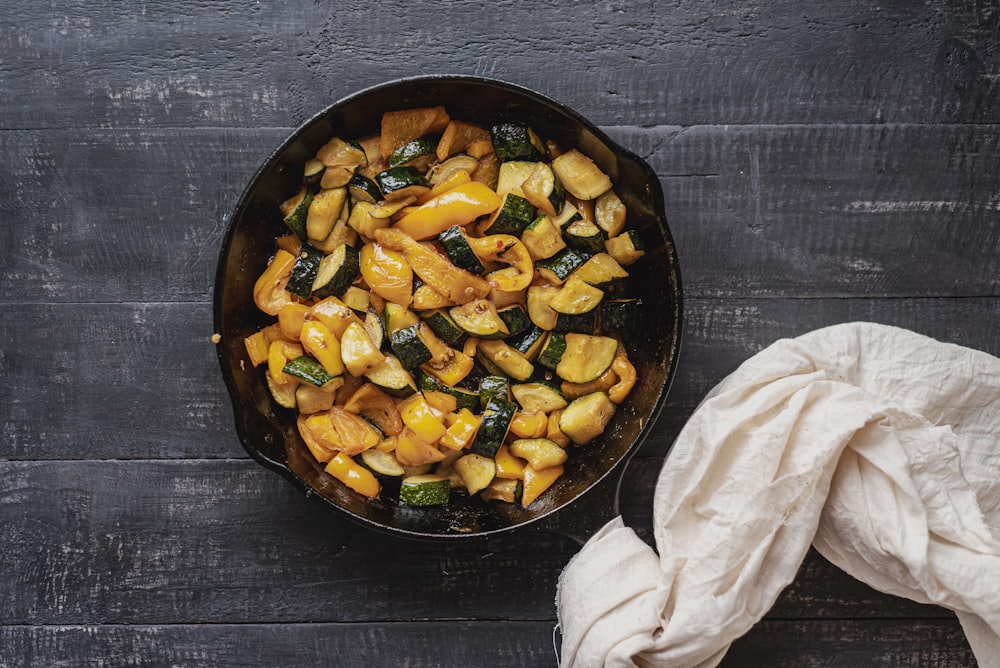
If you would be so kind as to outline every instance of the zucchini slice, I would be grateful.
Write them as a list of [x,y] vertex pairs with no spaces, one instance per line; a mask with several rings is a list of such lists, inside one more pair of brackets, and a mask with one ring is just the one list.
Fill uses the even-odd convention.
[[513,193],[524,198],[524,193],[522,185],[532,173],[538,163],[531,161],[512,160],[504,162],[500,165],[496,190],[497,194],[502,197],[508,193]]
[[312,202],[314,195],[303,187],[297,194],[282,204],[282,210],[287,212],[283,220],[288,228],[304,241],[308,238],[306,227],[306,223],[310,206]]
[[305,163],[303,170],[303,183],[308,191],[315,193],[320,189],[325,167],[322,161],[316,158],[312,158]]
[[447,504],[449,500],[451,487],[448,478],[434,474],[409,475],[401,481],[399,496],[400,502],[406,505],[418,507],[434,506]]
[[323,258],[318,266],[312,286],[312,294],[321,299],[332,296],[340,298],[356,279],[360,273],[359,253],[357,249],[347,244],[340,244],[333,252]]
[[494,304],[486,299],[477,299],[460,306],[453,307],[449,310],[449,314],[458,327],[468,335],[482,339],[499,339],[507,336],[511,333],[504,321],[500,316]]
[[533,323],[529,323],[528,328],[521,334],[507,339],[508,344],[523,355],[530,361],[535,360],[543,346],[545,341],[547,332]]
[[386,355],[382,362],[365,374],[366,378],[390,396],[399,397],[406,397],[417,391],[412,375],[407,371],[396,357],[392,355]]
[[495,479],[497,467],[493,458],[473,453],[463,456],[454,462],[454,469],[461,478],[469,494],[474,495],[486,488]]
[[529,317],[535,325],[544,330],[552,330],[556,328],[559,314],[550,308],[549,303],[554,296],[559,290],[557,286],[541,285],[532,285],[527,292],[527,305]]
[[511,391],[519,405],[526,411],[538,413],[547,413],[564,408],[569,404],[560,390],[551,384],[542,382],[516,384],[511,387]]
[[573,314],[557,313],[557,315],[554,331],[564,333],[571,333],[590,334],[597,330],[598,323],[599,309],[595,308],[593,310],[578,314]]
[[505,195],[501,205],[482,227],[481,232],[483,236],[498,234],[506,234],[519,237],[535,217],[535,207],[526,199],[510,191]]
[[498,316],[506,326],[508,330],[508,336],[512,336],[520,334],[528,329],[532,324],[530,319],[524,309],[520,304],[513,304],[497,310]]
[[623,286],[630,274],[611,255],[601,252],[592,256],[573,273],[575,277],[591,285],[601,289],[607,289],[613,286]]
[[390,168],[376,175],[376,180],[385,199],[399,201],[411,196],[418,196],[430,189],[429,183],[420,172],[411,167],[400,166]]
[[545,159],[545,147],[540,139],[529,126],[521,123],[506,122],[493,125],[490,129],[490,135],[497,157],[502,161],[522,160],[527,161],[539,161]]
[[316,158],[328,167],[346,166],[351,167],[359,167],[368,165],[367,155],[361,145],[352,141],[346,141],[338,137],[333,137],[317,151]]
[[423,319],[443,342],[450,346],[459,341],[465,334],[446,309],[437,309],[423,314]]
[[419,375],[419,385],[421,390],[439,392],[450,395],[456,399],[456,410],[460,410],[464,408],[474,412],[478,411],[480,407],[480,394],[463,388],[447,385],[431,375],[424,372]]
[[599,391],[582,396],[571,402],[562,412],[559,418],[559,428],[574,444],[581,445],[587,443],[603,433],[615,412],[616,407],[606,393]]
[[549,337],[539,353],[537,359],[538,364],[553,371],[555,371],[560,361],[566,350],[566,342],[565,335],[554,331]]
[[577,149],[573,149],[555,158],[552,162],[552,168],[556,176],[562,183],[566,191],[581,200],[591,200],[596,198],[611,189],[612,185],[610,178],[588,157]]
[[549,216],[543,215],[532,221],[521,234],[522,242],[528,250],[533,260],[537,261],[551,257],[566,247],[566,243],[558,227],[554,224]]
[[470,452],[486,457],[493,458],[504,441],[516,411],[516,405],[496,395],[490,401],[483,412],[481,424],[470,447]]
[[512,442],[509,447],[511,454],[527,461],[536,470],[544,469],[563,464],[568,459],[566,451],[554,442],[544,438],[531,438],[529,439],[518,439]]
[[591,256],[571,248],[567,248],[548,258],[535,262],[535,269],[542,278],[553,284],[562,284],[569,275],[585,263]]
[[600,326],[603,331],[618,331],[633,330],[638,326],[639,316],[642,304],[641,299],[627,299],[603,300],[600,309]]
[[604,232],[608,238],[618,236],[625,228],[627,216],[626,206],[612,188],[599,196],[595,202],[595,222]]
[[523,482],[519,479],[502,479],[498,478],[492,481],[489,486],[480,493],[480,498],[489,501],[499,501],[516,504],[521,502],[523,495]]
[[628,230],[617,236],[609,239],[605,243],[606,252],[617,261],[620,265],[627,266],[635,262],[645,254],[645,250],[637,231],[633,230]]
[[565,196],[562,184],[556,177],[550,166],[543,162],[538,162],[535,166],[531,174],[521,185],[524,197],[536,207],[549,216],[556,216],[561,210],[565,201]]
[[292,268],[286,287],[288,291],[302,298],[307,298],[312,292],[314,281],[324,256],[319,250],[304,242]]
[[340,338],[341,348],[341,357],[348,372],[357,377],[363,376],[367,372],[375,368],[386,358],[375,344],[363,325],[357,322],[352,322],[345,330]]
[[375,181],[359,174],[355,174],[347,184],[349,193],[356,202],[367,202],[373,204],[383,199],[381,191]]
[[562,233],[568,247],[589,254],[603,252],[605,248],[605,234],[597,224],[588,220],[581,218],[566,225],[563,229]]
[[405,166],[412,167],[420,171],[424,171],[435,160],[438,137],[434,136],[425,136],[413,140],[404,144],[391,153],[385,160],[390,167]]
[[432,359],[433,355],[429,348],[419,336],[419,323],[390,332],[390,345],[394,353],[404,367],[409,369],[413,369]]
[[565,336],[566,348],[556,367],[556,373],[561,379],[571,383],[586,383],[597,379],[609,368],[613,362],[618,349],[618,341],[610,337],[573,333],[569,333]]
[[308,355],[303,356],[290,360],[285,364],[282,370],[285,373],[317,387],[321,387],[335,378],[314,358]]
[[517,381],[527,381],[534,372],[534,366],[524,355],[501,340],[481,340],[477,348],[477,358],[489,372],[497,374],[502,373]]
[[510,382],[508,377],[491,375],[480,378],[479,389],[479,396],[481,405],[484,409],[494,397],[500,397],[505,400],[509,400],[510,394]]
[[387,301],[384,308],[384,316],[386,333],[390,336],[395,332],[408,327],[419,324],[420,318],[414,312],[395,302]]
[[340,298],[342,302],[352,310],[360,317],[364,317],[368,311],[370,306],[370,292],[358,286],[350,285],[344,292]]
[[577,315],[590,312],[598,307],[604,296],[604,292],[600,289],[589,284],[573,273],[549,302],[549,307],[560,314]]
[[438,234],[438,240],[450,260],[458,267],[477,275],[485,273],[486,269],[469,244],[461,226],[455,225]]
[[405,470],[392,453],[382,451],[377,448],[371,448],[362,452],[360,456],[363,464],[379,477],[392,479],[401,478],[405,475]]

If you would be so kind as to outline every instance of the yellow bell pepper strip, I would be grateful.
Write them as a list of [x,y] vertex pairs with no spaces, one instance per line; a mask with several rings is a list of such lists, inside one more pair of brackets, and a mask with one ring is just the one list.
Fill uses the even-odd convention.
[[637,374],[635,368],[625,354],[619,352],[612,365],[611,369],[617,376],[618,380],[608,391],[608,396],[612,402],[619,404],[625,399],[635,385],[637,378]]
[[440,445],[448,448],[452,450],[461,450],[467,447],[472,441],[480,425],[481,421],[479,417],[473,413],[467,408],[463,408],[457,413],[455,418],[440,441]]
[[474,367],[475,361],[473,356],[466,355],[464,352],[452,349],[452,354],[449,359],[439,363],[433,360],[420,365],[421,370],[439,380],[447,385],[454,386],[467,377]]
[[422,394],[418,393],[403,401],[398,407],[404,424],[426,443],[433,444],[437,443],[446,432],[446,428],[442,421],[438,419]]
[[441,232],[454,225],[464,226],[484,215],[491,213],[500,206],[501,200],[493,190],[484,184],[471,181],[452,188],[431,199],[403,217],[395,224],[395,228],[418,240],[423,240],[435,237]]
[[376,498],[380,494],[381,486],[377,479],[370,471],[359,464],[344,453],[340,452],[330,459],[325,468],[326,472],[356,492],[368,498]]
[[338,444],[336,440],[336,433],[326,413],[310,415],[299,415],[297,422],[298,431],[304,442],[318,462],[328,462],[337,452]]
[[284,305],[293,301],[291,293],[287,291],[286,287],[296,260],[296,256],[284,250],[279,249],[265,271],[261,275],[254,284],[253,294],[255,303],[258,308],[269,315],[276,316]]
[[[413,272],[406,258],[398,252],[399,248],[387,247],[380,242],[365,244],[360,251],[360,272],[371,290],[385,299],[407,307],[412,300],[413,280]],[[374,233],[377,240],[386,229],[377,229]]]
[[271,342],[268,352],[268,372],[273,382],[278,385],[285,385],[286,383],[293,382],[293,378],[284,373],[283,369],[289,360],[303,356],[303,350],[302,346],[282,340]]
[[439,462],[445,458],[445,454],[430,444],[424,441],[410,428],[405,427],[397,438],[395,453],[399,463],[405,466],[419,466],[425,464]]
[[342,359],[340,342],[324,324],[317,320],[311,320],[303,323],[300,334],[300,339],[303,349],[313,356],[331,376],[340,376],[345,372],[345,366]]
[[338,406],[334,406],[327,414],[337,434],[337,438],[340,444],[338,449],[349,455],[356,455],[363,451],[376,446],[381,442],[382,437],[378,430],[362,418]]
[[521,438],[527,439],[534,438],[543,437],[546,431],[548,419],[546,414],[536,412],[518,411],[510,425],[510,432]]
[[284,336],[291,340],[298,340],[306,316],[310,311],[310,307],[298,302],[290,302],[282,307],[277,314],[278,320],[278,324]]
[[558,465],[542,469],[535,469],[530,464],[526,464],[524,471],[524,487],[522,497],[522,506],[526,507],[539,497],[542,493],[552,486],[555,482],[564,472],[564,465]]
[[269,347],[269,343],[263,329],[245,338],[244,341],[249,360],[252,366],[256,367],[268,361]]
[[515,292],[528,288],[534,278],[534,264],[529,252],[522,242],[515,235],[497,234],[478,238],[470,238],[468,241],[473,251],[481,260],[498,262],[508,266],[488,273],[486,278],[492,288],[505,292]]
[[450,425],[453,419],[453,414],[457,409],[457,398],[451,395],[438,391],[424,389],[421,392],[429,406],[440,413],[445,414],[445,424]]
[[508,446],[505,444],[500,447],[495,457],[496,471],[496,477],[505,479],[523,479],[525,464],[523,460],[517,458],[510,453]]
[[[391,250],[400,252],[410,267],[422,280],[436,291],[458,304],[464,304],[472,300],[485,297],[490,292],[490,285],[483,279],[452,264],[448,258],[431,247],[423,245],[399,229],[394,227],[376,230],[376,241]],[[364,273],[364,264],[362,260],[362,273]]]
[[463,169],[459,169],[425,193],[417,197],[416,204],[420,205],[424,204],[438,196],[460,185],[471,182],[471,177],[468,171]]

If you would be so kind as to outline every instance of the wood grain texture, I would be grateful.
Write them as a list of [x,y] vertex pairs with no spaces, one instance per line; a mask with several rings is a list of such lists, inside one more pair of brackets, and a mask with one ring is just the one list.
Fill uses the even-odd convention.
[[998,21],[995,3],[969,0],[873,3],[856,0],[802,6],[793,2],[616,2],[573,4],[571,11],[559,3],[492,3],[487,14],[469,0],[394,5],[390,11],[372,11],[371,4],[352,0],[333,3],[295,2],[253,5],[233,1],[180,3],[157,0],[140,5],[71,2],[42,5],[21,0],[4,5],[1,49],[5,54],[0,91],[0,128],[216,126],[287,126],[297,124],[330,102],[357,89],[395,77],[440,72],[492,76],[535,88],[572,106],[600,123],[656,124],[994,122],[1000,118],[1000,56],[994,48]]
[[[206,666],[248,667],[281,665],[289,668],[324,665],[335,659],[338,666],[363,668],[390,663],[415,668],[470,665],[522,668],[555,665],[551,622],[514,622],[499,631],[495,622],[448,621],[424,623],[235,625],[209,624],[156,626],[142,625],[113,626],[93,625],[27,627],[0,627],[0,643],[10,652],[4,668],[34,668],[40,659],[58,665],[117,666],[195,668]],[[954,624],[936,620],[867,622],[860,624],[846,620],[788,622],[766,620],[736,642],[721,666],[784,668],[853,668],[857,666],[933,666],[937,668],[964,668],[975,663],[964,638]],[[803,646],[811,648],[808,652],[794,651]]]
[[[660,176],[688,297],[997,296],[1000,292],[1000,166],[1000,125],[969,125],[935,129],[928,126],[824,126],[607,128],[618,142],[645,157]],[[0,215],[11,223],[2,228],[0,302],[202,301],[209,298],[226,217],[261,161],[287,134],[286,130],[206,130],[0,132],[0,152],[11,157],[0,165]]]
[[[665,412],[625,472],[621,513],[642,538],[651,542],[653,488],[676,435],[707,390],[772,341],[845,320],[882,321],[1000,356],[1000,49],[998,0],[844,0],[808,4],[771,0],[564,3],[384,2],[292,0],[281,3],[155,0],[139,3],[9,1],[0,6],[0,515],[0,666],[437,666],[441,665],[552,666],[555,580],[579,546],[554,524],[465,544],[410,543],[368,532],[324,511],[248,458],[238,442],[210,337],[212,283],[227,215],[260,162],[301,122],[345,94],[400,76],[448,72],[495,77],[535,89],[577,110],[653,165],[663,186],[685,280],[686,318],[680,367]],[[725,666],[970,666],[974,662],[954,614],[873,591],[811,552],[768,616],[732,647]]]
[[[0,321],[0,338],[5,344],[0,364],[0,458],[19,460],[207,458],[246,457],[235,436],[232,415],[211,341],[211,307],[205,303],[113,304],[16,304],[5,307],[5,318]],[[655,430],[639,451],[640,456],[663,458],[685,420],[709,390],[745,360],[779,338],[795,336],[840,322],[862,320],[904,327],[938,339],[1000,355],[1000,344],[993,333],[1000,330],[1000,300],[993,298],[930,299],[756,299],[742,300],[688,299],[679,367],[666,407]],[[38,344],[43,330],[46,344]]]

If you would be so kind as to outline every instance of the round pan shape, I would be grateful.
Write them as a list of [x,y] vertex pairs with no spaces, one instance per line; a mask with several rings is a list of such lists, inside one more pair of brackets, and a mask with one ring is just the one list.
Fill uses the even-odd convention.
[[[223,378],[231,397],[238,436],[248,453],[260,463],[284,476],[299,490],[340,515],[374,529],[399,536],[422,539],[449,540],[488,535],[527,526],[560,510],[562,515],[574,513],[572,502],[603,480],[621,473],[628,459],[649,432],[663,404],[677,364],[682,316],[681,282],[677,256],[667,225],[661,187],[653,170],[633,153],[619,146],[579,114],[540,94],[505,82],[476,77],[442,75],[402,79],[369,88],[336,102],[300,126],[268,157],[240,197],[231,216],[219,256],[214,294],[214,326],[221,339],[217,348]],[[274,252],[274,238],[286,233],[278,206],[300,187],[303,165],[331,136],[358,137],[377,132],[382,112],[443,104],[453,118],[484,124],[500,119],[518,119],[529,123],[540,136],[554,140],[565,149],[576,147],[595,161],[611,178],[627,207],[629,226],[639,230],[647,255],[631,266],[628,296],[641,298],[643,306],[638,327],[622,335],[639,380],[603,435],[588,445],[573,449],[563,477],[528,508],[453,494],[448,506],[410,509],[393,498],[371,500],[356,494],[324,472],[323,465],[314,460],[297,433],[294,411],[281,408],[270,398],[261,368],[255,369],[248,363],[243,339],[273,320],[255,309],[252,286]]]

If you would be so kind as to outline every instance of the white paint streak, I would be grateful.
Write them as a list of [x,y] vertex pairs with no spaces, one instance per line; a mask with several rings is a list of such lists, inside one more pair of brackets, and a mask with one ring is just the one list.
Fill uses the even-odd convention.
[[984,202],[974,202],[943,200],[875,201],[855,200],[844,207],[844,211],[850,213],[896,213],[919,212],[964,212],[972,210],[1000,210],[1000,201]]

